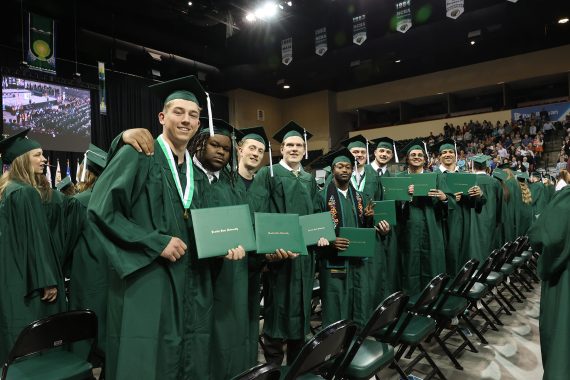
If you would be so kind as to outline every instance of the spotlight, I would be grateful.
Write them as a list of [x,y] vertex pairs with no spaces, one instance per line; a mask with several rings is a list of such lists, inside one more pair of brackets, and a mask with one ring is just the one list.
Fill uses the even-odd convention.
[[283,87],[283,89],[290,89],[290,85],[286,84],[284,84]]
[[247,13],[245,17],[246,21],[251,22],[255,22],[256,20],[256,16],[252,13]]
[[471,40],[470,43],[471,45],[475,45],[476,42],[473,40]]
[[397,59],[393,62],[398,63],[402,62],[401,61],[401,59]]
[[192,0],[191,2],[190,0],[188,3],[188,6],[192,6],[193,4]]
[[569,18],[565,17],[558,20],[559,25],[560,24],[565,24],[569,22]]
[[292,1],[289,1],[288,0],[287,5],[291,7],[292,5]]

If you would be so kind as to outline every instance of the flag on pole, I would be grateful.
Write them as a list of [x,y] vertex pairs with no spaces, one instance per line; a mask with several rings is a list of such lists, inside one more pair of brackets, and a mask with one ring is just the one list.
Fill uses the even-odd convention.
[[75,176],[76,174],[75,181],[76,183],[79,182],[80,176],[80,163],[78,158],[77,157],[76,168],[76,172]]
[[46,169],[46,176],[50,186],[50,188],[53,188],[53,184],[51,174],[50,162],[48,161]]
[[55,179],[55,185],[57,186],[62,179],[61,172],[60,164],[59,159],[57,159],[57,163]]
[[72,177],[71,176],[71,174],[70,161],[71,160],[67,159],[66,166],[67,166],[66,171],[66,176]]

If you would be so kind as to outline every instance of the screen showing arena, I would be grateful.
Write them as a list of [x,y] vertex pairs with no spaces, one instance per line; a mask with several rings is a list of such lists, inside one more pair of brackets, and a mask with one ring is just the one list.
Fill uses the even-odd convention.
[[31,128],[29,137],[38,141],[44,150],[79,152],[84,152],[87,148],[91,139],[91,99],[89,90],[9,76],[2,76],[2,85],[3,134],[10,136],[25,129]]

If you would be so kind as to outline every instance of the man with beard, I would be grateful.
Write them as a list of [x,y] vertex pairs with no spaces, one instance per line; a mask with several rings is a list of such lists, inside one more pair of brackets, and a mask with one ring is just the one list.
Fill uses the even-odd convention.
[[[320,250],[319,268],[322,301],[323,305],[322,321],[325,326],[342,319],[348,319],[354,321],[359,327],[363,327],[377,304],[374,295],[370,288],[374,286],[375,282],[368,269],[372,262],[366,258],[344,258],[339,256],[339,252],[346,250],[350,244],[349,239],[337,237],[333,245]],[[327,160],[331,167],[332,180],[325,189],[321,191],[321,210],[331,212],[338,236],[340,227],[372,227],[374,211],[372,204],[366,195],[354,189],[350,181],[353,168],[351,153],[347,149],[342,149],[329,156]],[[376,227],[379,234],[386,235],[389,231],[391,226],[385,221],[381,221]]]
[[[280,365],[284,358],[283,343],[287,344],[287,363],[291,364],[304,344],[304,339],[310,330],[311,298],[314,280],[315,264],[313,253],[309,250],[308,255],[302,255],[298,257],[298,253],[278,249],[274,254],[265,255],[268,260],[268,272],[263,284],[264,296],[264,340],[266,360]],[[249,191],[252,201],[257,206],[255,211],[307,215],[318,211],[316,180],[302,169],[301,162],[307,149],[306,142],[312,135],[292,120],[274,135],[274,139],[281,143],[281,153],[283,158],[278,164],[260,169],[256,175]],[[328,245],[328,240],[320,238],[318,246]]]
[[[454,194],[448,193],[448,210],[444,227],[444,231],[446,246],[446,265],[447,273],[453,277],[463,265],[465,261],[462,252],[468,251],[470,240],[479,238],[470,233],[470,214],[473,212],[479,213],[482,207],[481,198],[481,191],[478,186],[474,186],[469,189],[468,194],[456,193]],[[457,150],[455,141],[450,139],[445,139],[433,146],[434,153],[439,155],[440,166],[434,171],[440,174],[441,182],[446,185],[448,173],[459,173],[456,160],[457,154]]]
[[[243,247],[239,246],[229,249],[225,259],[218,258],[195,260],[195,267],[199,273],[210,269],[212,288],[212,311],[206,310],[199,318],[201,331],[197,334],[189,328],[186,333],[191,337],[190,357],[193,362],[195,358],[200,358],[204,361],[202,369],[209,366],[209,370],[188,374],[187,378],[210,378],[214,380],[229,379],[254,365],[250,360],[249,350],[248,309],[248,268]],[[236,189],[235,166],[234,140],[236,131],[231,125],[220,119],[213,119],[213,136],[207,127],[202,127],[191,141],[188,148],[195,167],[194,176],[195,192],[202,208],[230,206],[247,203]],[[203,125],[207,125],[207,120],[201,119]],[[226,166],[230,163],[230,171]]]
[[[426,196],[414,196],[414,184],[407,188],[412,200],[404,202],[398,226],[398,244],[402,265],[403,289],[410,294],[418,294],[436,274],[445,272],[445,251],[442,223],[443,216],[447,207],[448,197],[441,189],[431,189]],[[408,167],[406,172],[401,172],[399,176],[408,176],[412,174],[424,174],[424,166],[427,154],[422,147],[423,142],[418,139],[414,139],[403,149]]]

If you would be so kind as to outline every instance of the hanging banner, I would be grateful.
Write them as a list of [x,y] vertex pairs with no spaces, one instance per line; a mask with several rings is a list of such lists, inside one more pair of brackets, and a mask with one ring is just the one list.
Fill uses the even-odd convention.
[[353,18],[353,42],[358,45],[362,45],[366,40],[367,39],[366,28],[366,24],[365,15],[361,15]]
[[288,38],[281,41],[282,55],[282,62],[284,65],[288,65],[292,62],[293,58],[292,49],[292,38]]
[[99,89],[99,106],[100,114],[105,115],[107,114],[106,98],[105,83],[105,66],[104,62],[98,62],[98,67]]
[[56,74],[55,41],[55,28],[53,19],[28,12],[26,35],[25,35],[27,48],[26,57],[26,61],[31,69],[37,70],[52,74]]
[[456,19],[464,13],[464,0],[446,0],[446,16],[453,19]]
[[398,32],[405,33],[412,27],[411,4],[411,0],[405,0],[401,1],[396,1],[396,18],[397,20],[396,29]]
[[324,27],[319,29],[315,30],[315,53],[320,56],[322,56],[328,51],[327,36],[326,27]]

